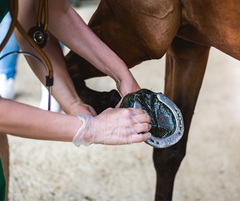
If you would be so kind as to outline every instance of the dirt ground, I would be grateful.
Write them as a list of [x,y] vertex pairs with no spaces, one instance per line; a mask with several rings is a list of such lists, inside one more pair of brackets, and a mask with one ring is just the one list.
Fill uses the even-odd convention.
[[[9,136],[11,157],[10,196],[10,201],[115,201],[154,201],[155,185],[156,180],[152,159],[152,147],[144,143],[124,146],[112,146],[92,145],[88,147],[82,146],[78,148],[71,143],[49,142],[24,139]],[[240,149],[240,95],[239,91],[240,81],[240,63],[215,49],[211,49],[208,66],[198,101],[191,127],[187,149],[187,154],[182,163],[176,178],[173,199],[175,201],[238,201],[240,197],[240,161],[239,157]],[[41,86],[21,55],[18,62],[18,70],[16,81],[17,101],[39,107]],[[158,61],[151,61],[145,62],[136,67],[132,71],[141,87],[150,89],[156,92],[162,92],[164,79],[164,58]],[[87,81],[89,87],[99,90],[110,90],[116,86],[110,78],[98,78]],[[85,5],[77,10],[83,18],[87,21],[96,8],[96,4]]]

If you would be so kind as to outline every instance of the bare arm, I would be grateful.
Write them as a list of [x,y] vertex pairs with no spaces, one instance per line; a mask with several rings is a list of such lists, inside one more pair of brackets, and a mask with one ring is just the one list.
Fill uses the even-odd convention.
[[46,111],[30,106],[24,104],[9,100],[4,99],[0,97],[0,133],[8,133],[17,136],[28,138],[39,139],[44,140],[71,141],[78,130],[82,125],[82,121],[75,116],[71,115],[67,115]]
[[[50,60],[54,71],[54,84],[52,88],[52,93],[61,106],[62,109],[68,114],[77,114],[84,113],[88,115],[96,115],[96,113],[92,107],[83,103],[76,93],[75,88],[69,75],[66,66],[61,48],[58,41],[54,36],[50,34],[49,40],[47,44],[43,49],[43,50]],[[28,31],[31,27],[36,26],[36,13],[33,1],[25,0],[21,0],[21,2],[19,5],[19,14],[18,18],[25,31]],[[34,72],[38,77],[43,84],[45,84],[45,78],[47,74],[47,71],[41,63],[34,58],[27,56],[26,58],[30,66]],[[17,30],[15,30],[15,34],[20,47],[22,51],[30,52],[34,54],[34,55],[38,55],[34,48],[25,40]]]
[[[78,135],[77,143],[84,141],[92,143],[106,144],[122,144],[140,142],[147,140],[151,134],[138,135],[138,133],[144,133],[150,131],[150,117],[140,109],[127,109],[113,110],[109,109],[94,118],[95,112],[91,107],[84,104],[77,95],[71,79],[67,71],[61,49],[58,42],[55,37],[51,35],[50,39],[46,47],[43,49],[49,58],[53,66],[54,70],[55,83],[53,87],[53,94],[67,114],[78,114],[83,113],[89,115],[86,119],[86,124]],[[76,116],[66,115],[45,111],[29,106],[0,98],[0,133],[7,133],[18,136],[37,139],[52,140],[71,141],[80,127],[81,127],[84,121],[79,120]],[[21,0],[19,12],[19,20],[27,32],[36,22],[36,15],[34,7],[31,0]],[[28,62],[35,73],[44,84],[46,72],[42,65],[32,58],[27,58]],[[31,52],[37,55],[36,51],[24,40],[20,34],[16,31],[16,37],[22,50]],[[68,35],[68,31],[65,30],[67,39],[73,41]],[[58,6],[62,2],[55,2]],[[131,81],[136,82],[131,77]]]
[[7,133],[16,136],[35,139],[45,140],[64,141],[71,142],[76,134],[76,137],[74,142],[76,145],[83,144],[89,144],[93,143],[102,144],[116,145],[133,143],[145,141],[150,137],[149,133],[140,135],[139,133],[147,132],[150,128],[149,121],[150,123],[150,117],[141,110],[137,109],[128,109],[114,110],[108,109],[96,117],[88,116],[84,116],[89,120],[86,120],[83,127],[83,121],[76,116],[57,113],[47,111],[20,103],[13,101],[4,99],[0,97],[0,133]]
[[97,68],[104,73],[108,75],[114,79],[121,94],[124,96],[129,93],[139,90],[140,88],[128,68],[122,60],[104,43],[100,40],[84,22],[81,18],[76,12],[69,4],[67,0],[49,0],[49,8],[50,12],[49,21],[49,29],[53,35],[65,45],[78,54],[87,60]]

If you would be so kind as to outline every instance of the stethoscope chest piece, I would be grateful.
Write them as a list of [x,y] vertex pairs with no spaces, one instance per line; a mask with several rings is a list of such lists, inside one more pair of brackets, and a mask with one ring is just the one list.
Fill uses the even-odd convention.
[[184,130],[184,126],[183,119],[180,109],[169,99],[161,93],[155,93],[149,90],[145,89],[141,89],[140,91],[126,95],[123,100],[120,107],[123,108],[141,108],[149,114],[151,118],[151,123],[150,123],[152,127],[150,131],[151,135],[149,139],[145,142],[148,144],[156,148],[165,148],[173,145],[179,141],[183,135]]
[[46,31],[42,28],[37,26],[33,27],[28,31],[29,36],[39,45],[40,48],[46,47],[45,46],[47,43],[48,39],[48,35]]

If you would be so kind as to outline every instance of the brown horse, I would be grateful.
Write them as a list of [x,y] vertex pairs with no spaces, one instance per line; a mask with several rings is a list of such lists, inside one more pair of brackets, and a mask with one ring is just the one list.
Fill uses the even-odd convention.
[[[155,168],[157,173],[157,184],[155,200],[171,200],[175,176],[182,161],[185,155],[189,128],[206,67],[210,48],[212,46],[233,57],[240,60],[240,1],[234,0],[225,1],[209,0],[156,0],[101,0],[99,6],[88,25],[111,49],[117,53],[130,68],[146,60],[159,59],[166,53],[165,95],[175,102],[181,110],[184,117],[185,129],[184,135],[180,142],[173,146],[165,149],[154,149],[153,155]],[[99,112],[109,106],[115,106],[120,98],[116,91],[106,92],[102,94],[87,88],[84,83],[84,79],[104,75],[83,59],[72,52],[70,52],[66,57],[68,68],[80,97],[95,108]],[[94,102],[96,96],[102,97],[102,102]]]

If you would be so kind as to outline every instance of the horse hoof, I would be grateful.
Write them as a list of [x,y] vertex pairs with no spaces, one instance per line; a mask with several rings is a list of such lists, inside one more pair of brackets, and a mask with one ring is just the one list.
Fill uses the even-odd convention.
[[152,127],[150,131],[151,137],[145,142],[148,144],[156,148],[165,148],[173,145],[178,142],[181,138],[183,134],[184,130],[184,126],[183,119],[181,112],[177,106],[168,98],[161,93],[155,93],[149,90],[145,89],[141,89],[140,91],[133,93],[129,94],[125,96],[120,107],[125,108],[129,107],[134,108],[141,108],[149,114],[151,118],[151,123]]

